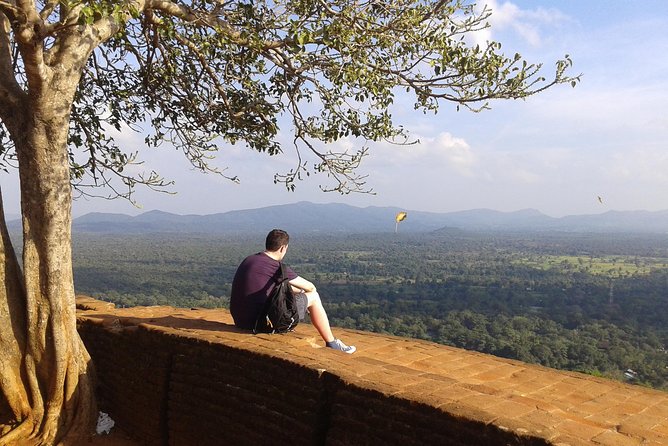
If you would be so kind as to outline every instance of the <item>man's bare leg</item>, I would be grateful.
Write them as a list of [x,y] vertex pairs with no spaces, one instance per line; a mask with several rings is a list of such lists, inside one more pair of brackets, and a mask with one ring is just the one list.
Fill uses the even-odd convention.
[[328,317],[325,311],[318,293],[314,290],[306,293],[308,300],[308,308],[312,324],[317,330],[325,342],[327,347],[349,354],[356,352],[356,346],[348,346],[338,339],[335,338],[331,330]]
[[319,333],[325,342],[330,342],[335,339],[330,327],[330,324],[325,310],[323,306],[319,294],[315,291],[305,293],[308,299],[308,303],[307,305],[312,324]]

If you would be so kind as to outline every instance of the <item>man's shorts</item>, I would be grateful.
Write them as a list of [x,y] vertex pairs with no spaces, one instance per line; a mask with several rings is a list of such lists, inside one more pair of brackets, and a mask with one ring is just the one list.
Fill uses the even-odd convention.
[[299,293],[294,295],[300,321],[304,321],[307,309],[308,303],[308,298],[305,293]]

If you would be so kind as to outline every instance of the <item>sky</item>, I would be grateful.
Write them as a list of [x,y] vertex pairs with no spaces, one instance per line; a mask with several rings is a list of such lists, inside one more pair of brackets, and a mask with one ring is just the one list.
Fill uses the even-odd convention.
[[[518,52],[530,62],[542,62],[548,75],[555,62],[568,53],[575,64],[569,74],[583,76],[575,89],[563,84],[525,100],[492,102],[492,109],[475,114],[444,102],[436,115],[414,111],[411,103],[398,102],[392,111],[396,122],[403,125],[420,144],[401,147],[384,143],[370,144],[370,154],[363,162],[358,173],[368,175],[367,184],[375,193],[342,195],[321,192],[319,185],[327,180],[318,174],[298,183],[295,193],[273,183],[274,173],[292,169],[296,157],[287,144],[284,155],[270,157],[241,146],[222,146],[214,165],[241,179],[239,185],[216,175],[194,171],[180,152],[166,145],[158,150],[144,148],[142,135],[122,134],[119,141],[139,150],[145,171],[155,170],[175,182],[170,195],[139,188],[135,195],[138,207],[124,200],[78,199],[73,204],[74,217],[91,212],[114,212],[134,215],[156,209],[179,214],[208,214],[305,201],[321,203],[339,202],[357,206],[395,206],[410,210],[445,212],[484,208],[508,212],[532,207],[550,216],[596,214],[612,210],[668,210],[668,110],[668,3],[664,0],[631,1],[619,0],[486,1],[492,10],[491,28],[471,38],[482,41],[489,39],[499,41],[508,56]],[[2,174],[0,179],[7,215],[20,213],[16,174]],[[335,149],[359,145],[355,140],[338,141]],[[289,142],[289,129],[282,135]]]

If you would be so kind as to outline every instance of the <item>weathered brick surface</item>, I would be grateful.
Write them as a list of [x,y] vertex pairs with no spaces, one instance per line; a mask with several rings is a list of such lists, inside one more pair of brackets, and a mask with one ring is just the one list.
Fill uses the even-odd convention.
[[639,444],[668,445],[668,397],[666,393],[570,372],[562,372],[514,361],[417,340],[337,329],[336,334],[359,349],[353,356],[324,348],[315,330],[307,324],[300,325],[296,332],[285,335],[252,335],[234,328],[229,313],[223,310],[189,310],[161,307],[119,309],[87,297],[78,299],[80,332],[98,370],[100,405],[126,430],[147,445],[246,445],[282,444],[327,445],[485,445],[510,444],[527,445],[632,445]]

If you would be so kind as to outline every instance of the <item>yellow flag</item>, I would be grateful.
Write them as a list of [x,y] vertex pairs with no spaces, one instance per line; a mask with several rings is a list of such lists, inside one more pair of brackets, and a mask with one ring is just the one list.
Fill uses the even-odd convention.
[[404,220],[407,216],[407,213],[405,212],[399,212],[398,214],[397,212],[396,219],[395,217],[396,222],[400,222]]

